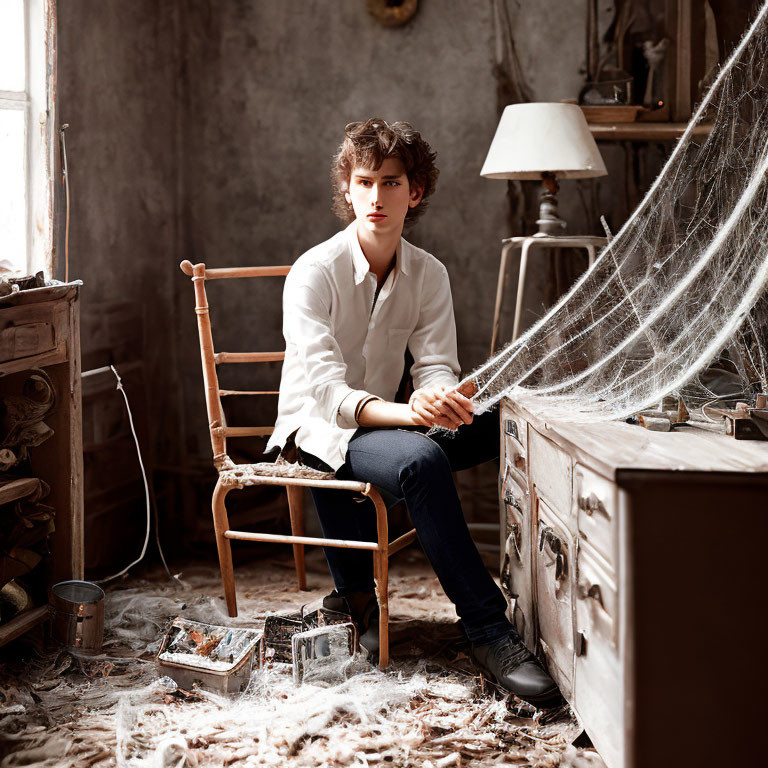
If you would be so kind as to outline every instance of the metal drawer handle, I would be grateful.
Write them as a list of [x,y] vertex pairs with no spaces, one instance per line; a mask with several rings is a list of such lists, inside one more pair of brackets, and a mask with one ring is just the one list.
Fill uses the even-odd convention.
[[520,596],[512,590],[512,577],[510,563],[510,556],[508,551],[506,550],[500,576],[500,582],[503,592],[511,599],[516,599]]
[[511,419],[504,419],[504,433],[513,437],[519,441],[519,434],[517,425],[515,421]]
[[588,516],[592,516],[594,513],[598,512],[602,514],[610,520],[610,516],[602,500],[593,492],[588,496],[579,496],[578,501],[578,505],[579,509],[585,512]]
[[543,551],[545,543],[555,556],[555,579],[558,583],[566,576],[568,571],[567,564],[567,552],[561,540],[550,526],[545,525],[540,529],[539,542],[539,550]]
[[578,586],[578,594],[581,600],[593,600],[595,603],[610,621],[612,621],[612,617],[606,608],[603,600],[601,588],[599,584],[591,584],[579,581]]
[[594,584],[588,585],[581,582],[579,584],[579,594],[582,599],[594,599],[604,610],[604,606],[601,589],[599,584]]
[[527,479],[524,474],[524,467],[518,466],[518,459],[524,466],[525,460],[522,455],[517,454],[513,463],[505,462],[505,470],[503,478],[503,486],[506,490],[510,483],[519,491],[519,496],[524,497],[528,496],[527,483]]
[[[510,533],[507,538],[507,546],[511,540],[514,546],[515,555],[520,565],[524,564],[523,563],[521,551],[521,526],[514,522],[509,528]],[[506,547],[508,553],[508,546],[507,548]]]
[[510,561],[509,554],[505,553],[504,559],[500,573],[500,583],[502,590],[505,594],[509,595],[510,591]]
[[543,551],[545,543],[549,546],[550,550],[555,554],[560,554],[563,548],[561,539],[558,537],[553,528],[547,525],[543,525],[540,531],[539,540],[539,550]]
[[510,490],[506,490],[504,496],[504,502],[506,505],[510,505],[516,509],[522,514],[523,510],[520,504],[516,499]]

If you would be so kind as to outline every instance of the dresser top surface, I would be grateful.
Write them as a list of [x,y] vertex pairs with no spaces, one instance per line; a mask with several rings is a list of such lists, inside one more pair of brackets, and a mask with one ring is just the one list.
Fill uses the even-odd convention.
[[696,427],[684,427],[671,432],[656,432],[620,421],[585,423],[545,420],[509,399],[504,399],[504,407],[511,410],[528,422],[540,433],[563,447],[576,458],[593,465],[613,477],[620,470],[768,473],[768,441],[738,440],[723,434]]

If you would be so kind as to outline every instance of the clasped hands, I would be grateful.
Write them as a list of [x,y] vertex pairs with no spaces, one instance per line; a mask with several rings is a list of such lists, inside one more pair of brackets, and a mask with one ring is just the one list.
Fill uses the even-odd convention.
[[426,387],[416,390],[410,398],[409,403],[413,416],[414,424],[431,427],[436,426],[454,430],[463,424],[470,424],[473,419],[473,404],[470,398],[478,390],[474,382],[469,381],[458,387],[448,387],[444,386]]

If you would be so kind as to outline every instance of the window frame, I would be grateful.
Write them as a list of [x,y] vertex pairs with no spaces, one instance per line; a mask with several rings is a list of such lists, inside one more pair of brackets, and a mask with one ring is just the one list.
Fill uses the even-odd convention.
[[11,272],[5,272],[6,276],[30,275],[42,270],[47,280],[53,276],[54,184],[55,66],[56,59],[55,38],[55,0],[23,0],[24,18],[25,91],[0,91],[0,109],[24,111],[25,182],[25,199],[27,252],[24,262],[19,262]]

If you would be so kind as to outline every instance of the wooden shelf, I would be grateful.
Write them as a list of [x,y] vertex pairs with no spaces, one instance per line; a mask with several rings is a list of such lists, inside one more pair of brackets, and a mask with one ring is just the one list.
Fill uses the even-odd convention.
[[[35,566],[33,574],[35,582],[34,594],[41,594],[57,582],[83,578],[83,526],[81,374],[79,322],[79,281],[70,283],[20,291],[0,298],[0,333],[3,342],[0,357],[0,379],[37,367],[44,367],[57,396],[55,405],[43,420],[53,433],[45,442],[30,449],[31,469],[39,478],[16,478],[0,488],[0,503],[6,504],[38,491],[42,480],[50,489],[42,502],[55,510],[55,529],[49,539],[51,555]],[[0,627],[0,647],[48,619],[48,609],[45,605],[28,610]]]
[[[688,127],[687,123],[655,122],[634,122],[630,123],[594,124],[588,125],[595,140],[657,141],[669,141],[679,139]],[[693,132],[695,136],[705,136],[709,134],[712,128],[712,124],[702,124],[695,127]]]
[[40,607],[31,609],[17,616],[8,622],[0,625],[0,647],[22,635],[36,626],[47,620],[49,615],[49,610],[47,606]]

